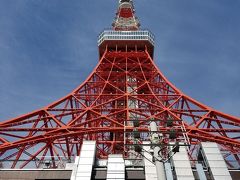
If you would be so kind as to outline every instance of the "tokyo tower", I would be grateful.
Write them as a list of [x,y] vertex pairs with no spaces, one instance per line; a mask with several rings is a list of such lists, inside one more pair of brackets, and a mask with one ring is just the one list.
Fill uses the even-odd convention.
[[[183,93],[168,80],[154,63],[154,36],[150,31],[141,29],[139,21],[135,14],[133,0],[120,0],[114,21],[110,30],[104,30],[99,36],[98,42],[99,52],[99,61],[95,68],[85,81],[69,94],[53,103],[33,112],[8,120],[0,122],[0,161],[4,167],[4,162],[8,162],[9,168],[19,168],[40,167],[41,163],[47,159],[51,160],[53,168],[57,167],[57,162],[62,158],[72,161],[73,157],[81,155],[81,148],[85,141],[91,141],[96,143],[96,159],[105,159],[114,154],[121,155],[125,159],[135,159],[136,163],[141,160],[149,149],[157,148],[161,160],[158,162],[167,162],[179,152],[179,148],[186,148],[189,160],[194,161],[199,158],[198,152],[202,143],[207,142],[217,143],[228,168],[239,168],[240,164],[240,118],[229,115],[215,110],[197,101]],[[155,163],[159,160],[154,153],[149,153]]]

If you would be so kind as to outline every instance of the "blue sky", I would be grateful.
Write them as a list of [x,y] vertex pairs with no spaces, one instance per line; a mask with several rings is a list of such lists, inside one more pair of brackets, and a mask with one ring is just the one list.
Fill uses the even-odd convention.
[[[109,28],[113,20],[116,11],[117,1],[110,0],[0,0],[0,122],[42,107],[64,96],[78,86],[90,73],[98,62],[97,39],[98,34],[105,28]],[[150,29],[156,36],[155,56],[154,60],[166,77],[177,87],[187,94],[201,102],[221,111],[238,116],[240,116],[240,13],[240,1],[235,0],[136,0],[135,7],[143,28]]]

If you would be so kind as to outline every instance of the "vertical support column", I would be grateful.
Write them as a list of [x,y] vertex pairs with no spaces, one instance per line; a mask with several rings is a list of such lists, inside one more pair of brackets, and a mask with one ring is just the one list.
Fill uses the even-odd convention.
[[[137,79],[129,76],[125,77],[127,78],[127,85],[126,90],[127,88],[127,93],[136,94],[137,94],[137,92],[133,90],[137,89]],[[137,100],[129,99],[128,100],[127,105],[128,109],[137,109],[138,107],[138,102]],[[128,115],[130,120],[136,120],[138,118],[137,115],[130,112],[129,113]],[[131,126],[133,126],[133,122],[131,121],[126,125]]]
[[171,165],[170,163],[166,163],[164,164],[165,168],[166,176],[166,180],[173,180],[173,176],[172,172]]
[[[128,117],[130,121],[127,121],[124,126],[132,126],[137,127],[139,126],[138,119],[138,115],[134,114],[136,113],[130,113],[132,112],[128,110],[137,109],[138,107],[138,101],[133,99],[130,99],[128,96],[127,99],[127,103],[128,113],[127,117]],[[138,93],[135,91],[133,91],[137,89],[137,79],[134,77],[128,76],[127,74],[126,79],[127,81],[126,85],[126,89],[127,93],[136,94]],[[138,144],[138,140],[140,137],[140,133],[135,130],[134,129],[133,134],[129,134],[129,133],[124,134],[124,138],[125,138],[124,142],[126,145],[126,140],[131,141],[135,144]],[[136,156],[137,158],[139,152],[136,152],[136,148],[133,146],[128,146],[128,158],[132,159],[136,159]]]
[[[159,153],[161,154],[160,147],[155,145],[154,150],[153,148],[154,152],[154,155],[156,168],[158,180],[164,180],[166,179],[164,167],[164,163],[160,161],[158,152]],[[159,134],[156,132],[158,131],[156,121],[155,123],[154,121],[150,123],[150,129],[152,133],[152,137],[151,138],[153,143],[159,143]]]
[[93,167],[95,158],[96,150],[96,141],[83,141],[83,142],[79,158],[76,157],[76,161],[78,162],[74,162],[77,164],[76,170],[73,170],[71,178],[71,180],[91,180],[92,172]]
[[145,179],[148,180],[157,180],[157,176],[156,167],[154,163],[152,161],[152,156],[149,151],[150,151],[150,142],[148,141],[144,141],[143,143],[143,147],[144,151],[143,154],[145,158],[144,159],[145,175]]
[[207,180],[206,176],[204,172],[202,164],[196,164],[196,168],[198,175],[199,180]]
[[172,157],[174,168],[175,166],[176,177],[177,175],[177,180],[193,180],[195,179],[193,174],[191,166],[188,155],[187,151],[185,146],[181,146],[181,143],[180,145],[179,152],[178,152]]
[[203,155],[205,159],[207,164],[210,169],[211,174],[214,180],[232,180],[231,176],[228,170],[227,166],[221,153],[218,147],[217,143],[213,142],[202,142],[201,144]]
[[111,154],[108,156],[107,171],[107,179],[105,180],[125,180],[125,165],[123,157],[121,154]]
[[75,180],[76,178],[77,171],[79,160],[79,156],[76,156],[75,158],[75,162],[74,163],[72,172],[71,176],[71,180]]

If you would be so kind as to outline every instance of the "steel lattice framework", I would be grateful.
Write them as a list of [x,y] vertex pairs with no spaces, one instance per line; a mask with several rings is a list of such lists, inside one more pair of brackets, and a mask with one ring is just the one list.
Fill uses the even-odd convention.
[[[171,127],[164,126],[169,118],[173,120],[173,126],[181,128],[175,128],[177,134],[177,138],[181,139],[183,130],[187,137],[187,141],[191,145],[189,153],[190,158],[195,160],[195,151],[199,142],[206,141],[210,141],[218,143],[225,154],[224,157],[230,168],[237,165],[231,163],[233,159],[240,166],[240,119],[215,110],[207,106],[202,104],[183,93],[167,80],[154,63],[149,47],[135,42],[133,49],[129,44],[124,41],[125,46],[119,46],[119,41],[105,42],[104,48],[100,46],[100,59],[96,67],[87,79],[81,85],[68,95],[57,101],[41,109],[19,117],[9,120],[0,123],[0,161],[6,161],[11,160],[11,168],[26,168],[30,166],[30,162],[35,161],[36,168],[39,166],[39,162],[49,157],[54,161],[64,157],[69,158],[79,154],[83,140],[97,140],[97,158],[107,158],[108,154],[117,153],[123,153],[126,157],[128,150],[127,143],[131,143],[128,135],[137,130],[141,133],[141,140],[147,140],[149,131],[148,125],[153,118],[158,124],[160,130],[167,139]],[[134,15],[134,11],[132,1],[120,1],[116,21],[114,24],[114,30],[121,31],[131,30],[132,31],[138,30],[139,25]],[[138,121],[139,127],[133,127],[133,121]],[[130,25],[128,18],[132,19]]]

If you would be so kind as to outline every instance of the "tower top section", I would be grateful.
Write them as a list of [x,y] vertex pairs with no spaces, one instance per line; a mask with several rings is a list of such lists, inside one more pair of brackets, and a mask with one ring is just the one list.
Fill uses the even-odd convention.
[[119,4],[118,9],[116,15],[116,17],[113,23],[113,29],[117,31],[134,31],[139,30],[140,24],[136,16],[135,15],[135,11],[134,7],[133,2],[132,0],[119,0]]
[[133,0],[119,0],[119,2],[115,19],[112,25],[113,28],[108,30],[104,30],[99,36],[98,40],[99,54],[101,58],[106,49],[112,51],[130,52],[133,51],[144,51],[147,49],[151,57],[153,57],[154,47],[154,35],[149,31],[140,29],[140,24],[136,16],[135,15],[135,11],[133,3]]

